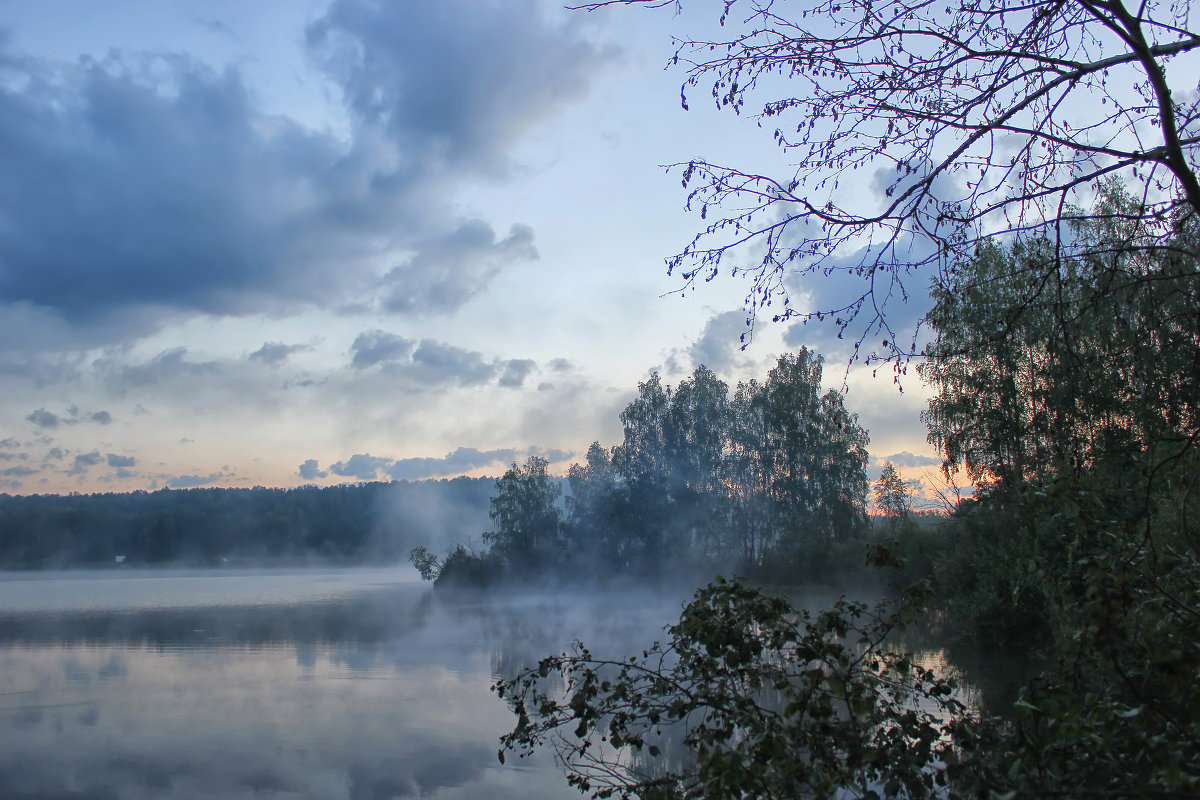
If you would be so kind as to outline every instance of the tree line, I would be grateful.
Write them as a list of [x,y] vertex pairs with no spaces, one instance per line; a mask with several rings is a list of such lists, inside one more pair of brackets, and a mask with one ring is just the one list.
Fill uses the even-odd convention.
[[186,564],[191,565],[253,564],[298,562],[357,563],[392,563],[403,558],[415,542],[454,539],[485,524],[492,479],[457,478],[453,480],[342,485],[330,487],[305,486],[289,489],[256,487],[249,489],[207,488],[145,492],[18,496],[0,495],[0,569],[64,568],[81,566]]
[[710,571],[717,565],[759,575],[769,570],[790,580],[822,571],[833,554],[859,539],[867,528],[867,435],[836,390],[821,390],[822,358],[804,348],[780,357],[765,379],[739,383],[733,390],[703,365],[675,386],[664,386],[659,373],[652,374],[621,414],[623,441],[609,449],[594,441],[582,462],[569,468],[565,498],[560,481],[547,473],[547,462],[535,456],[522,465],[514,464],[497,482],[489,511],[492,524],[477,552],[461,545],[442,558],[419,546],[411,559],[424,576],[444,584],[542,576],[681,574]]

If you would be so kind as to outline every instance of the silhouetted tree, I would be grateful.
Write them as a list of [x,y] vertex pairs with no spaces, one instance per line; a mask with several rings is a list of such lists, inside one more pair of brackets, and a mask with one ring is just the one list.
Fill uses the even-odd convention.
[[874,499],[876,510],[890,522],[896,522],[904,519],[910,511],[910,498],[912,493],[891,461],[885,461],[881,473],[874,486]]
[[538,456],[530,456],[523,467],[514,463],[496,483],[496,491],[490,503],[489,515],[493,523],[493,530],[483,534],[483,541],[516,572],[544,570],[563,558],[562,515],[557,503],[561,493],[561,484],[547,473],[548,461]]
[[638,396],[621,412],[620,419],[623,425],[623,442],[613,449],[612,462],[624,485],[625,507],[621,516],[620,561],[628,567],[662,563],[671,548],[670,540],[673,529],[672,490],[675,478],[671,444],[670,391],[662,385],[660,376],[655,371],[648,380],[638,384]]
[[761,388],[765,439],[760,445],[768,471],[765,482],[774,525],[785,538],[833,537],[850,533],[864,523],[868,483],[865,475],[867,434],[857,423],[857,417],[846,412],[841,394],[833,390],[821,394],[822,359],[803,347],[797,354],[781,356]]
[[611,462],[610,452],[594,441],[588,449],[584,465],[574,464],[569,470],[567,479],[572,493],[566,500],[567,513],[566,526],[570,559],[581,566],[589,564],[611,568],[624,567],[621,539],[628,505],[626,487]]
[[930,440],[946,457],[948,466],[964,464],[972,480],[1012,482],[1078,471],[1121,454],[1131,457],[1156,443],[1189,441],[1200,432],[1200,286],[1196,258],[1180,254],[1184,247],[1155,249],[1144,228],[1122,211],[1137,203],[1118,184],[1108,184],[1090,219],[1076,224],[1076,237],[1091,242],[1086,255],[1060,259],[1053,272],[1041,265],[1054,258],[1054,243],[1047,240],[981,245],[974,258],[956,265],[934,289],[935,304],[928,317],[935,335],[920,373],[937,391],[925,414]]
[[619,568],[657,568],[668,560],[737,564],[741,568],[757,568],[770,552],[805,541],[827,541],[859,530],[865,520],[867,436],[836,391],[821,392],[821,358],[804,348],[798,354],[781,357],[765,383],[740,383],[731,401],[728,386],[703,365],[676,387],[664,387],[657,372],[639,386],[639,394],[622,413],[624,440],[610,456],[596,443],[589,451],[586,465],[571,468],[568,530],[577,550],[598,545],[608,563]]

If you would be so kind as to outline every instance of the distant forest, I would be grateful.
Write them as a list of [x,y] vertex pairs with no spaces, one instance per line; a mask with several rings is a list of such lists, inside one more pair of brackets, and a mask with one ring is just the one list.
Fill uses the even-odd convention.
[[0,495],[0,569],[36,569],[112,565],[163,565],[202,566],[299,563],[375,564],[401,561],[413,546],[463,540],[477,535],[488,526],[488,503],[496,482],[492,478],[437,480],[281,489],[257,487],[251,489],[209,488],[122,493],[16,496]]

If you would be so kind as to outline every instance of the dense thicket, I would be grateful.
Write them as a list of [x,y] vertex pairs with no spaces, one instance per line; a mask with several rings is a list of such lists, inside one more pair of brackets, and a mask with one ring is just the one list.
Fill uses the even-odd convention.
[[[1190,491],[1196,479],[1194,445],[1200,426],[1200,288],[1192,277],[1196,261],[1179,247],[1149,248],[1121,210],[1133,202],[1118,185],[1109,184],[1094,212],[1094,221],[1077,225],[1076,235],[1093,240],[1092,256],[1083,259],[1057,258],[1052,244],[1043,240],[981,247],[976,259],[951,271],[948,281],[937,287],[930,319],[936,336],[921,371],[937,391],[926,415],[930,439],[946,456],[948,470],[961,463],[978,487],[977,502],[961,510],[958,528],[966,544],[944,568],[943,581],[953,586],[966,629],[1004,625],[1013,628],[997,641],[1009,642],[1018,631],[1033,642],[1073,606],[1085,603],[1085,588],[1098,559],[1117,559],[1104,569],[1133,564],[1148,554],[1178,553],[1197,558],[1190,532]],[[1194,225],[1180,228],[1179,239],[1194,239]],[[995,629],[979,637],[997,642]],[[1054,271],[1042,262],[1058,260]]]
[[664,387],[657,372],[639,386],[636,398],[622,411],[623,441],[610,449],[593,442],[583,463],[574,465],[568,473],[569,494],[560,502],[560,482],[547,474],[545,461],[537,458],[513,467],[498,481],[491,505],[492,530],[482,536],[487,549],[476,554],[458,547],[443,561],[421,548],[412,560],[427,577],[451,581],[487,576],[656,574],[663,576],[682,570],[714,571],[714,566],[791,581],[828,574],[828,567],[866,530],[867,434],[846,409],[840,392],[821,390],[822,360],[806,349],[781,357],[762,383],[755,380],[739,384],[730,396],[729,386],[703,365],[675,387]]
[[161,490],[153,492],[16,496],[0,495],[0,569],[20,569],[114,564],[119,556],[127,564],[211,564],[291,561],[388,562],[400,559],[418,542],[446,541],[481,528],[485,521],[492,480],[459,478],[445,481],[373,483],[327,487]]
[[1073,225],[1072,238],[1089,242],[1084,256],[1065,257],[1053,241],[1044,238],[981,245],[973,259],[955,265],[935,284],[929,322],[936,335],[919,370],[938,392],[925,415],[930,439],[952,465],[962,464],[973,481],[1017,483],[1084,471],[1102,463],[1140,460],[1148,449],[1186,444],[1200,431],[1200,284],[1196,277],[1195,222],[1180,218],[1173,239],[1152,238],[1136,218],[1137,201],[1118,182],[1105,184],[1090,215]]

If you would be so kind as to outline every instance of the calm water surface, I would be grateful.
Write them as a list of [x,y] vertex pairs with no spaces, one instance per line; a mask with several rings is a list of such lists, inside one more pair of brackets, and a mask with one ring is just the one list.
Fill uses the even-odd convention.
[[215,570],[0,573],[0,796],[8,800],[76,798],[437,798],[578,798],[549,756],[500,765],[496,757],[499,736],[514,724],[510,712],[488,689],[494,679],[582,637],[594,651],[623,655],[660,637],[662,626],[675,620],[687,594],[616,592],[580,599],[533,593],[481,598],[436,596],[407,569]]

